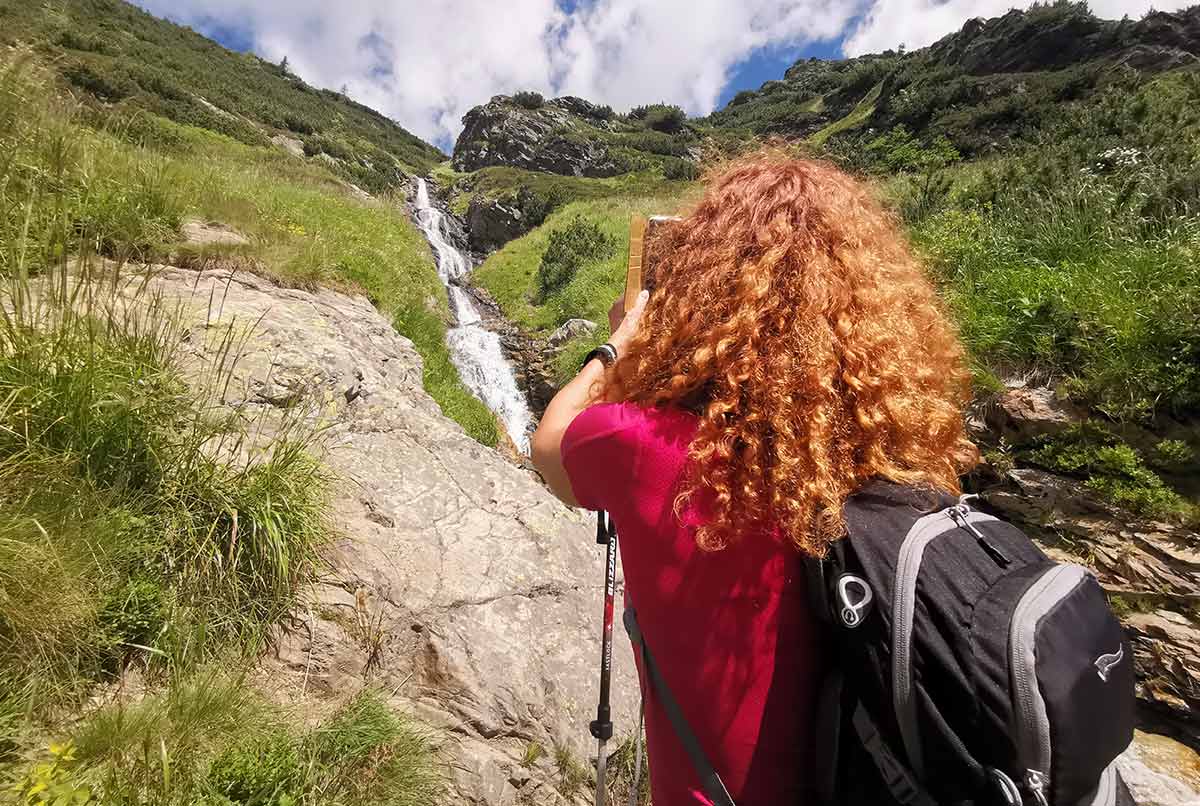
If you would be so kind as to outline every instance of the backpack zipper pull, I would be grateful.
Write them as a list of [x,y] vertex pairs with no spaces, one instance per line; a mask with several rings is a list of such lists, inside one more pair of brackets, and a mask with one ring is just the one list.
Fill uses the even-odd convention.
[[1030,769],[1026,771],[1025,781],[1026,786],[1040,806],[1048,806],[1048,801],[1045,794],[1046,781],[1046,777],[1041,771]]
[[951,518],[959,527],[965,529],[974,536],[978,544],[999,567],[1006,568],[1011,564],[1011,560],[985,537],[976,527],[967,520],[968,509],[962,502],[950,507],[948,511]]

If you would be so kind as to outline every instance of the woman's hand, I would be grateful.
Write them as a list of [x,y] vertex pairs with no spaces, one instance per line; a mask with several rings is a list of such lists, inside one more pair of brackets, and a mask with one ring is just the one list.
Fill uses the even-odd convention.
[[641,290],[632,309],[626,314],[624,307],[624,297],[620,297],[615,301],[609,312],[609,319],[611,335],[609,341],[617,350],[618,355],[623,354],[624,349],[636,332],[650,293],[646,290]]

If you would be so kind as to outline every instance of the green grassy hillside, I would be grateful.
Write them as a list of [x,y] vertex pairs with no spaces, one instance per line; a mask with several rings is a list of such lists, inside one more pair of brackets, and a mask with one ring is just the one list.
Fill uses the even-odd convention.
[[[20,802],[77,804],[389,803],[432,804],[442,784],[422,731],[385,709],[382,696],[365,694],[311,732],[297,729],[297,716],[263,701],[243,680],[272,628],[316,577],[318,552],[330,538],[329,479],[312,454],[316,426],[297,416],[269,428],[215,405],[214,395],[227,384],[238,345],[233,335],[198,382],[184,383],[184,334],[175,308],[145,291],[134,313],[118,302],[118,276],[146,261],[169,260],[187,266],[219,265],[257,271],[294,285],[326,284],[364,290],[426,356],[426,386],[482,439],[495,439],[496,421],[458,382],[443,345],[446,302],[426,245],[397,203],[362,199],[323,166],[143,111],[135,128],[57,94],[56,78],[31,51],[15,51],[0,58],[0,681],[0,788]],[[221,221],[248,236],[247,245],[200,248],[181,243],[180,224],[187,218]],[[144,683],[149,696],[116,699],[101,709],[92,697],[130,677]]]
[[444,157],[437,150],[377,112],[335,92],[314,88],[286,71],[251,54],[234,53],[187,28],[161,20],[121,0],[66,0],[52,3],[0,0],[0,44],[24,43],[35,46],[51,64],[63,83],[97,108],[104,107],[103,121],[145,111],[185,124],[224,134],[247,145],[267,145],[273,136],[282,135],[301,141],[306,155],[323,154],[332,159],[337,172],[373,192],[395,186],[403,173],[424,172]]
[[699,125],[746,137],[781,135],[791,138],[815,137],[819,145],[836,133],[833,149],[844,154],[861,148],[872,137],[901,125],[926,143],[944,136],[967,158],[1006,152],[1015,146],[1037,141],[1061,119],[1064,108],[1095,100],[1113,88],[1134,89],[1157,74],[1197,62],[1200,51],[1200,6],[1172,14],[1153,13],[1140,20],[1105,21],[1092,14],[1085,3],[1060,0],[988,20],[975,20],[931,46],[907,53],[890,52],[843,60],[807,60],[795,63],[780,80],[768,81],[760,89],[743,91]]

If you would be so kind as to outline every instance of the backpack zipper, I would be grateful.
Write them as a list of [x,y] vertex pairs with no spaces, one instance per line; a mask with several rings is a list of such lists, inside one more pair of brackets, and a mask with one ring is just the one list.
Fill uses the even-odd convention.
[[1025,775],[1025,783],[1026,787],[1031,793],[1039,806],[1049,806],[1045,792],[1046,782],[1046,777],[1042,772],[1032,769],[1028,769]]
[[970,509],[960,500],[959,504],[949,507],[947,511],[951,519],[961,528],[973,535],[977,543],[1000,568],[1007,568],[1011,563],[1011,559],[992,543],[967,519]]

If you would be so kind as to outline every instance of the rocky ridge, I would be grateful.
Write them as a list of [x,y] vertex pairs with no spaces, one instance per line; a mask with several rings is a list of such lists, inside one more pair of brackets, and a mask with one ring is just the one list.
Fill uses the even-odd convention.
[[559,174],[592,177],[613,176],[626,170],[612,156],[604,144],[587,134],[612,129],[612,111],[573,97],[553,99],[533,109],[522,105],[509,96],[497,95],[485,104],[473,108],[463,117],[464,128],[454,146],[453,167],[460,171],[472,171],[495,164]]

